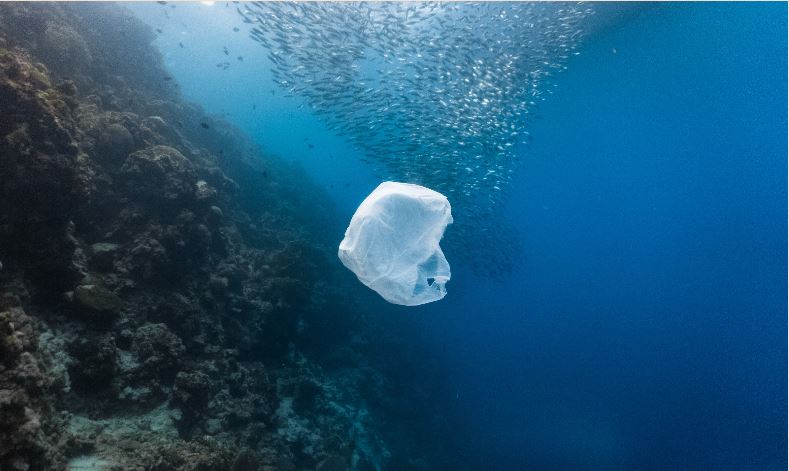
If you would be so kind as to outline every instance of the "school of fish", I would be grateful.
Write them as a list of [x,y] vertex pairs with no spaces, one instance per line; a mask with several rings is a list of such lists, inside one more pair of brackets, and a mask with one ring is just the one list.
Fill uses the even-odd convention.
[[[576,51],[584,35],[582,20],[593,13],[592,6],[577,3],[415,2],[256,2],[236,4],[237,12],[248,26],[250,38],[264,46],[276,84],[289,94],[298,97],[338,135],[355,144],[374,165],[380,178],[425,185],[450,197],[456,222],[450,232],[485,246],[508,230],[497,224],[517,163],[530,139],[528,128],[539,102],[553,90],[552,76],[566,68],[567,59]],[[502,269],[515,254],[499,251],[498,269]]]

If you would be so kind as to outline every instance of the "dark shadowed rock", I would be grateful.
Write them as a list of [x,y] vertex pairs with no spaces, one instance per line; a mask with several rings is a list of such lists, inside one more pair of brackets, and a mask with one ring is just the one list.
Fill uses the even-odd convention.
[[206,182],[203,180],[199,180],[196,185],[196,191],[195,195],[198,202],[209,204],[214,201],[217,195],[217,190],[212,187]]
[[322,392],[322,388],[320,384],[311,380],[301,382],[296,388],[295,395],[293,402],[293,410],[300,415],[308,414],[315,406],[317,400]]
[[144,143],[150,146],[161,144],[169,145],[172,143],[182,143],[184,148],[191,148],[191,143],[186,142],[181,134],[172,127],[160,116],[150,116],[143,119],[140,125],[141,136]]
[[154,375],[166,381],[172,381],[181,363],[185,348],[180,338],[171,332],[165,324],[159,324],[147,324],[137,329],[133,340],[132,349],[138,360],[144,367],[148,375]]
[[111,291],[99,285],[93,284],[78,285],[74,292],[76,300],[83,306],[93,311],[117,313],[122,307],[122,300]]
[[19,307],[10,307],[0,312],[0,425],[0,465],[3,470],[56,469],[64,464],[64,459],[58,448],[62,430],[54,413],[53,373],[41,359],[37,346],[38,336],[36,322]]
[[86,67],[92,60],[89,48],[85,40],[72,26],[53,21],[48,23],[43,35],[43,49],[50,52],[48,53],[46,59],[64,71],[75,71],[82,67]]
[[339,456],[333,455],[319,462],[316,468],[316,471],[345,471],[350,468],[348,464],[347,460]]
[[210,228],[214,228],[218,227],[221,222],[224,215],[222,211],[219,207],[215,206],[211,206],[206,217],[206,221]]
[[164,204],[171,208],[186,204],[194,199],[196,176],[192,163],[177,150],[168,146],[158,145],[130,154],[121,169],[121,178],[130,194],[154,204]]
[[204,373],[197,371],[181,371],[176,375],[173,394],[173,399],[176,404],[184,406],[190,409],[201,409],[206,406],[211,394],[211,383],[209,377]]
[[0,50],[0,180],[0,244],[6,254],[23,260],[30,273],[47,290],[55,293],[73,282],[78,276],[72,267],[73,241],[68,236],[68,224],[83,187],[78,179],[75,165],[79,149],[72,138],[74,126],[71,114],[62,94],[51,86],[46,67],[5,50]]
[[81,394],[89,395],[100,392],[111,385],[118,371],[117,355],[114,342],[111,337],[106,336],[99,338],[80,338],[70,344],[68,350],[75,361],[69,366],[69,374],[72,388]]
[[91,266],[100,271],[109,271],[113,268],[113,263],[118,253],[119,246],[117,244],[105,242],[98,242],[100,243],[95,243],[90,246],[90,262]]
[[181,371],[176,375],[174,385],[172,397],[172,404],[180,408],[182,413],[178,425],[179,429],[184,436],[189,436],[192,428],[198,421],[205,409],[212,394],[211,382],[209,377],[204,373],[196,371]]
[[122,124],[111,124],[104,128],[99,137],[96,146],[96,154],[98,158],[112,164],[120,165],[134,148],[135,144],[132,134]]

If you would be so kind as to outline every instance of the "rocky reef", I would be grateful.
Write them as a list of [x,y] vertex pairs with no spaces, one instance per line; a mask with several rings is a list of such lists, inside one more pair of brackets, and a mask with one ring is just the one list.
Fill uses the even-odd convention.
[[404,349],[394,326],[343,294],[357,288],[334,260],[335,241],[325,235],[334,226],[329,198],[294,167],[268,155],[234,127],[181,100],[176,84],[166,80],[160,56],[150,45],[154,34],[121,7],[107,4],[1,3],[0,8],[0,382],[0,470],[91,469],[124,470],[425,469],[446,467],[438,436],[443,426],[430,422],[430,401],[423,387],[435,372],[415,348]]

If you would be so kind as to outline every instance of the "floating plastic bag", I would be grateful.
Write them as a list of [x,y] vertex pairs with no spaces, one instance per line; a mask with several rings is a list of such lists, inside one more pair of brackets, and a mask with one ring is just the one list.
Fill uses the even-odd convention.
[[413,306],[440,300],[446,295],[445,284],[450,278],[450,267],[439,245],[446,226],[452,222],[451,207],[446,197],[440,193],[418,185],[393,182],[384,182],[377,187],[361,204],[352,218],[343,240],[340,244],[338,255],[343,264],[357,275],[361,282],[375,291],[390,303]]

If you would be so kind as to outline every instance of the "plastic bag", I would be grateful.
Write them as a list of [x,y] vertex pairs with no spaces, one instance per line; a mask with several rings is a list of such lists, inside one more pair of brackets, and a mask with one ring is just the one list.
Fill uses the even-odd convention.
[[446,197],[440,193],[418,185],[393,182],[383,182],[362,202],[352,218],[339,247],[338,255],[343,264],[357,275],[361,282],[375,291],[391,303],[409,306],[424,304],[442,299],[446,294],[445,284],[450,278],[450,267],[439,245],[447,224],[452,223],[451,206]]

